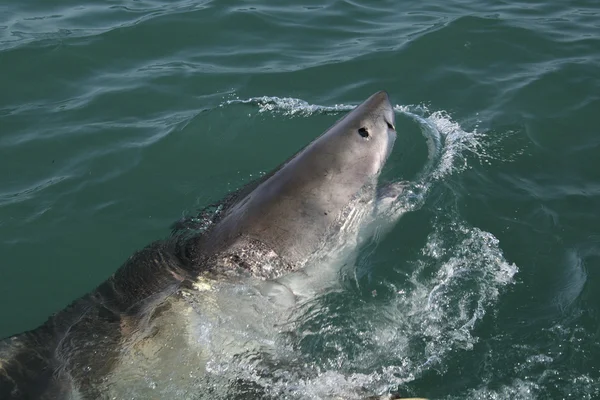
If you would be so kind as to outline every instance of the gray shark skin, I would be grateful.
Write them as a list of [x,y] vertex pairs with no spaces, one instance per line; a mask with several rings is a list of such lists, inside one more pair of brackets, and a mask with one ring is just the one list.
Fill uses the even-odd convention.
[[140,339],[160,332],[161,326],[155,322],[171,309],[172,299],[191,289],[203,277],[216,281],[233,280],[248,276],[266,281],[273,281],[302,269],[308,259],[336,235],[345,224],[353,204],[375,196],[377,179],[390,153],[396,138],[394,112],[385,91],[374,94],[270,174],[226,197],[218,206],[218,212],[204,211],[197,220],[180,222],[169,239],[156,242],[137,252],[104,283],[50,318],[36,329],[0,341],[0,399],[21,400],[38,399],[105,398],[99,389],[123,357],[123,349]]

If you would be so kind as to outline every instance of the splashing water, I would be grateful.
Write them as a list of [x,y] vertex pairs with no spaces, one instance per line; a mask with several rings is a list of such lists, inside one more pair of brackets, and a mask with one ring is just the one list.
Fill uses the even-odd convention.
[[[356,293],[333,294],[306,304],[295,312],[293,333],[299,338],[297,346],[302,350],[298,356],[312,368],[296,372],[295,379],[301,379],[311,391],[311,398],[328,398],[327,393],[334,390],[337,396],[350,398],[362,389],[374,393],[383,393],[400,388],[406,390],[406,384],[418,379],[428,370],[443,371],[446,367],[445,361],[458,351],[470,351],[478,339],[473,334],[475,325],[498,300],[502,288],[511,283],[518,270],[516,266],[505,261],[496,239],[489,233],[457,223],[450,222],[436,224],[418,258],[413,261],[413,272],[407,277],[408,285],[386,282],[393,295],[386,303],[365,303],[356,297]],[[290,381],[286,380],[279,388],[283,394]],[[306,393],[297,398],[308,398]]]
[[303,100],[299,99],[284,97],[283,98],[277,97],[261,96],[263,97],[255,97],[247,99],[236,99],[228,100],[220,105],[222,107],[227,105],[244,104],[258,106],[258,113],[270,112],[279,113],[288,116],[310,116],[316,114],[333,114],[350,111],[356,106],[342,104],[331,106],[312,105]]

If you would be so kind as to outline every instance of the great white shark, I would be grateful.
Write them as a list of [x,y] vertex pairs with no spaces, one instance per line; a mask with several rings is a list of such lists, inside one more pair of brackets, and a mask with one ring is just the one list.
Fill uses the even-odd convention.
[[[197,378],[207,370],[198,328],[205,319],[223,312],[223,300],[236,304],[236,291],[218,290],[219,286],[250,282],[246,287],[256,287],[254,311],[245,310],[244,301],[229,309],[231,313],[255,312],[253,318],[265,325],[273,325],[259,304],[273,304],[280,308],[290,307],[312,295],[335,279],[336,272],[346,256],[360,246],[361,240],[369,231],[364,228],[388,210],[402,190],[401,184],[378,187],[377,180],[396,139],[394,112],[386,92],[382,91],[372,95],[313,141],[269,174],[229,195],[214,207],[200,215],[201,222],[182,222],[168,239],[158,241],[135,253],[106,282],[51,317],[36,329],[0,341],[0,400],[131,398],[128,387],[136,387],[135,379],[173,379],[173,370],[184,370],[191,378],[181,378],[179,393],[186,393],[186,385],[202,391]],[[247,342],[239,346],[223,345],[231,355],[248,348]],[[193,398],[212,398],[196,391]]]

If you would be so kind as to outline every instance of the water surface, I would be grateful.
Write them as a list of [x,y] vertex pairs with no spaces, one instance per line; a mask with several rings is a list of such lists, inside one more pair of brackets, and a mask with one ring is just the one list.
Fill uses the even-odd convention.
[[311,1],[275,4],[263,1],[116,1],[102,2],[4,2],[0,12],[0,337],[30,329],[107,278],[137,249],[168,234],[172,223],[275,167],[374,91],[386,89],[396,105],[399,137],[383,180],[410,180],[417,184],[406,214],[388,236],[361,252],[354,276],[339,290],[318,299],[318,307],[299,310],[296,348],[318,373],[302,386],[291,378],[284,384],[313,399],[332,388],[354,382],[376,391],[397,390],[404,394],[447,399],[555,398],[592,399],[600,397],[600,299],[597,288],[600,283],[600,133],[597,122],[600,99],[600,6],[594,1],[535,2],[477,1]]

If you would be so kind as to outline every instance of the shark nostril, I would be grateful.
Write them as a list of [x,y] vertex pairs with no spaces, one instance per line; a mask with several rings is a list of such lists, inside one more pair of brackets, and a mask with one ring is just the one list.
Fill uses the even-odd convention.
[[387,127],[392,130],[395,130],[395,126],[387,120],[386,121]]

